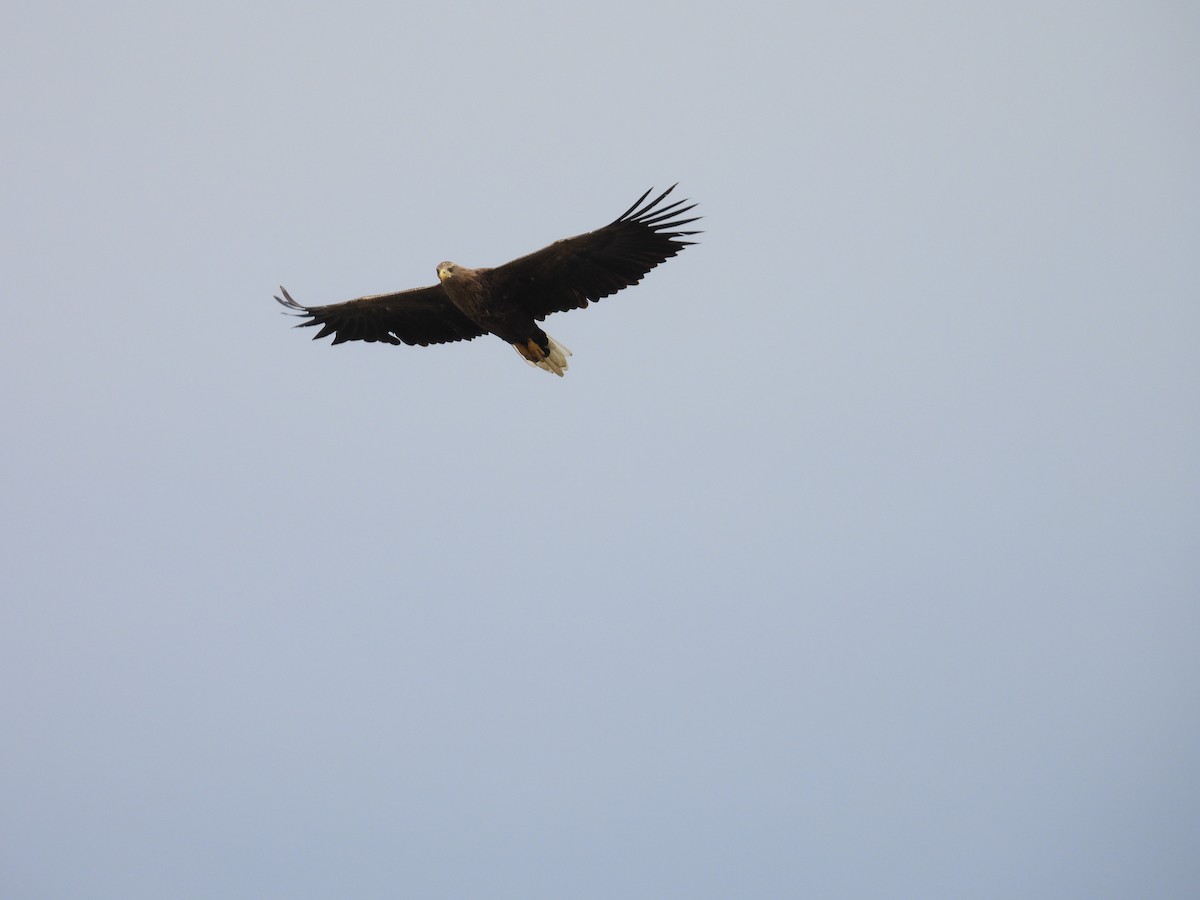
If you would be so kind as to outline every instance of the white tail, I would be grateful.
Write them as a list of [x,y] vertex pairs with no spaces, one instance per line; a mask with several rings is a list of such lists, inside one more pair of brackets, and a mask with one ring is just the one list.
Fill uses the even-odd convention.
[[531,360],[521,346],[513,345],[518,352],[527,363],[562,377],[569,366],[566,358],[573,354],[567,347],[556,342],[554,338],[547,335],[549,346],[549,354],[537,360]]

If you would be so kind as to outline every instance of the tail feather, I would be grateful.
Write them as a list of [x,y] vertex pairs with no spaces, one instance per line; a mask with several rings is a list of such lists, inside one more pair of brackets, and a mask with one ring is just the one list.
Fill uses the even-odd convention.
[[568,368],[567,357],[572,355],[570,350],[547,335],[549,346],[549,352],[544,351],[535,341],[531,340],[524,344],[512,344],[517,351],[527,363],[562,377]]

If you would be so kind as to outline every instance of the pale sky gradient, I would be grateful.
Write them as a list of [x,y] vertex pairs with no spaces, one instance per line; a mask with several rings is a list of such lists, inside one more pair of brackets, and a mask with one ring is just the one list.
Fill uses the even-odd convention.
[[[1013,898],[1200,897],[1200,9],[1187,2],[846,3],[390,3],[116,3],[9,3],[0,16],[0,242],[4,288],[0,702],[0,894],[7,898]],[[437,348],[311,343],[270,299],[280,281],[307,305],[433,283],[438,260],[489,266],[610,221],[647,188],[677,182],[704,215],[702,241],[624,293],[546,324],[576,354],[564,380],[526,366],[498,339]]]

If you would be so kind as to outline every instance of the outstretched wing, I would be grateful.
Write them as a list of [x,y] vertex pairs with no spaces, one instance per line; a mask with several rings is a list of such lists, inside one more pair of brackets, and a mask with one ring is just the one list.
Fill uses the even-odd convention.
[[333,344],[356,340],[394,344],[425,345],[472,339],[486,333],[452,305],[440,284],[396,293],[368,296],[337,304],[313,307],[299,305],[281,286],[283,297],[275,296],[276,300],[292,312],[310,319],[296,327],[322,326],[313,340],[334,334]]
[[491,269],[486,275],[493,299],[516,304],[539,321],[552,313],[579,308],[639,282],[649,271],[694,242],[682,239],[700,232],[678,230],[701,217],[677,218],[694,208],[695,204],[683,206],[688,200],[680,200],[664,206],[659,205],[674,189],[674,185],[648,203],[643,203],[652,191],[647,191],[621,216],[601,229],[558,241],[536,252]]

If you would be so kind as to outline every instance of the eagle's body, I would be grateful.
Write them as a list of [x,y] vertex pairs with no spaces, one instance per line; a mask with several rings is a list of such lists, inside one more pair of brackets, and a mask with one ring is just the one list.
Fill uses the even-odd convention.
[[452,305],[488,333],[495,335],[508,342],[530,363],[553,372],[561,377],[567,368],[566,356],[571,355],[570,351],[558,344],[538,326],[533,317],[518,303],[505,302],[500,292],[492,290],[492,269],[471,269],[446,261],[438,265],[439,279]]
[[677,202],[658,207],[673,187],[643,207],[648,191],[618,219],[599,230],[558,241],[532,254],[494,268],[472,269],[446,261],[437,266],[439,284],[392,294],[369,296],[329,306],[305,307],[294,301],[284,288],[278,301],[290,309],[310,319],[301,326],[323,325],[315,338],[334,334],[333,344],[353,340],[424,345],[470,339],[490,333],[510,343],[527,362],[562,376],[570,352],[543,331],[537,323],[552,313],[581,307],[639,282],[648,271],[693,242],[680,239],[698,232],[676,230],[697,220],[676,218],[694,207]]

